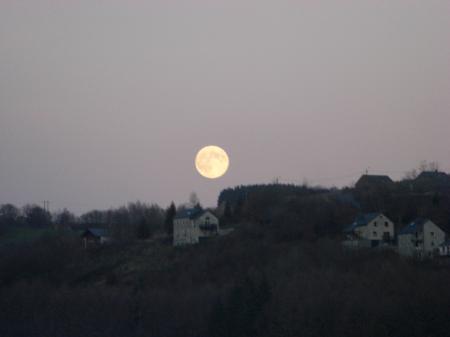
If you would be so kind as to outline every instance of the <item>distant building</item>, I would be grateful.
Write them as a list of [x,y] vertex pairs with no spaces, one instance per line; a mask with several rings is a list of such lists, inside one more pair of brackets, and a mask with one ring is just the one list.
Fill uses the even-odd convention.
[[446,182],[446,181],[450,180],[450,176],[446,173],[435,170],[436,171],[423,171],[414,179],[417,181],[423,180],[438,181]]
[[436,171],[423,171],[412,181],[412,185],[415,190],[420,192],[441,191],[450,191],[450,175],[444,172]]
[[88,228],[82,232],[81,236],[83,243],[83,247],[87,247],[91,245],[95,245],[102,244],[109,242],[111,238],[107,229],[101,228]]
[[202,210],[198,208],[194,208],[192,209],[186,209],[178,212],[174,218],[173,225],[173,243],[175,246],[199,243],[202,239],[218,235],[220,234],[219,227],[219,220],[210,210]]
[[390,177],[386,175],[375,175],[363,174],[355,184],[355,188],[360,190],[367,189],[376,189],[389,187],[393,185],[394,183]]
[[446,238],[446,232],[429,219],[418,218],[400,231],[398,235],[398,246],[399,254],[405,256],[422,258],[423,257],[431,257],[436,252],[438,252],[438,247],[444,243]]
[[355,247],[373,247],[381,245],[389,245],[393,243],[394,237],[394,223],[384,215],[381,213],[368,213],[359,215],[355,219],[355,221],[344,230],[346,237],[345,245]]

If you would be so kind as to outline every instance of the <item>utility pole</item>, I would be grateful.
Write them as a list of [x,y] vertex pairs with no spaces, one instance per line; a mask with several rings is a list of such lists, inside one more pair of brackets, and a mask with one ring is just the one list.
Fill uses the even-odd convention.
[[43,209],[48,212],[50,212],[50,208],[49,206],[50,202],[48,200],[44,200],[43,203]]

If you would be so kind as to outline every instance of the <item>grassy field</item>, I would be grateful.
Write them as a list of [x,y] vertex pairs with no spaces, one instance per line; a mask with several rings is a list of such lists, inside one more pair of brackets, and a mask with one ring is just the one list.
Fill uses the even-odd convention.
[[11,228],[5,231],[0,237],[0,246],[3,245],[21,243],[27,243],[35,241],[44,236],[50,234],[54,233],[54,229],[49,227],[43,228],[34,228],[23,226],[19,226],[21,227]]

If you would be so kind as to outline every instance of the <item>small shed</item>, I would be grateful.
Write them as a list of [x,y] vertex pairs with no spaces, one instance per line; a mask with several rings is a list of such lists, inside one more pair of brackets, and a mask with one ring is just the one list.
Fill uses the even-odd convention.
[[101,228],[88,228],[82,232],[81,236],[83,243],[83,247],[87,248],[90,245],[94,245],[103,244],[108,242],[112,239],[111,238],[107,229]]

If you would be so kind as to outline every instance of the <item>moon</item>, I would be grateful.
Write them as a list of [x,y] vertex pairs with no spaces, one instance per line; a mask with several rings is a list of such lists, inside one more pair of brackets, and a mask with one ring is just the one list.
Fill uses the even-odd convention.
[[209,145],[204,147],[198,151],[195,160],[195,166],[199,174],[206,178],[213,179],[218,178],[222,176],[227,172],[229,165],[229,158],[226,152],[222,148],[213,145]]

